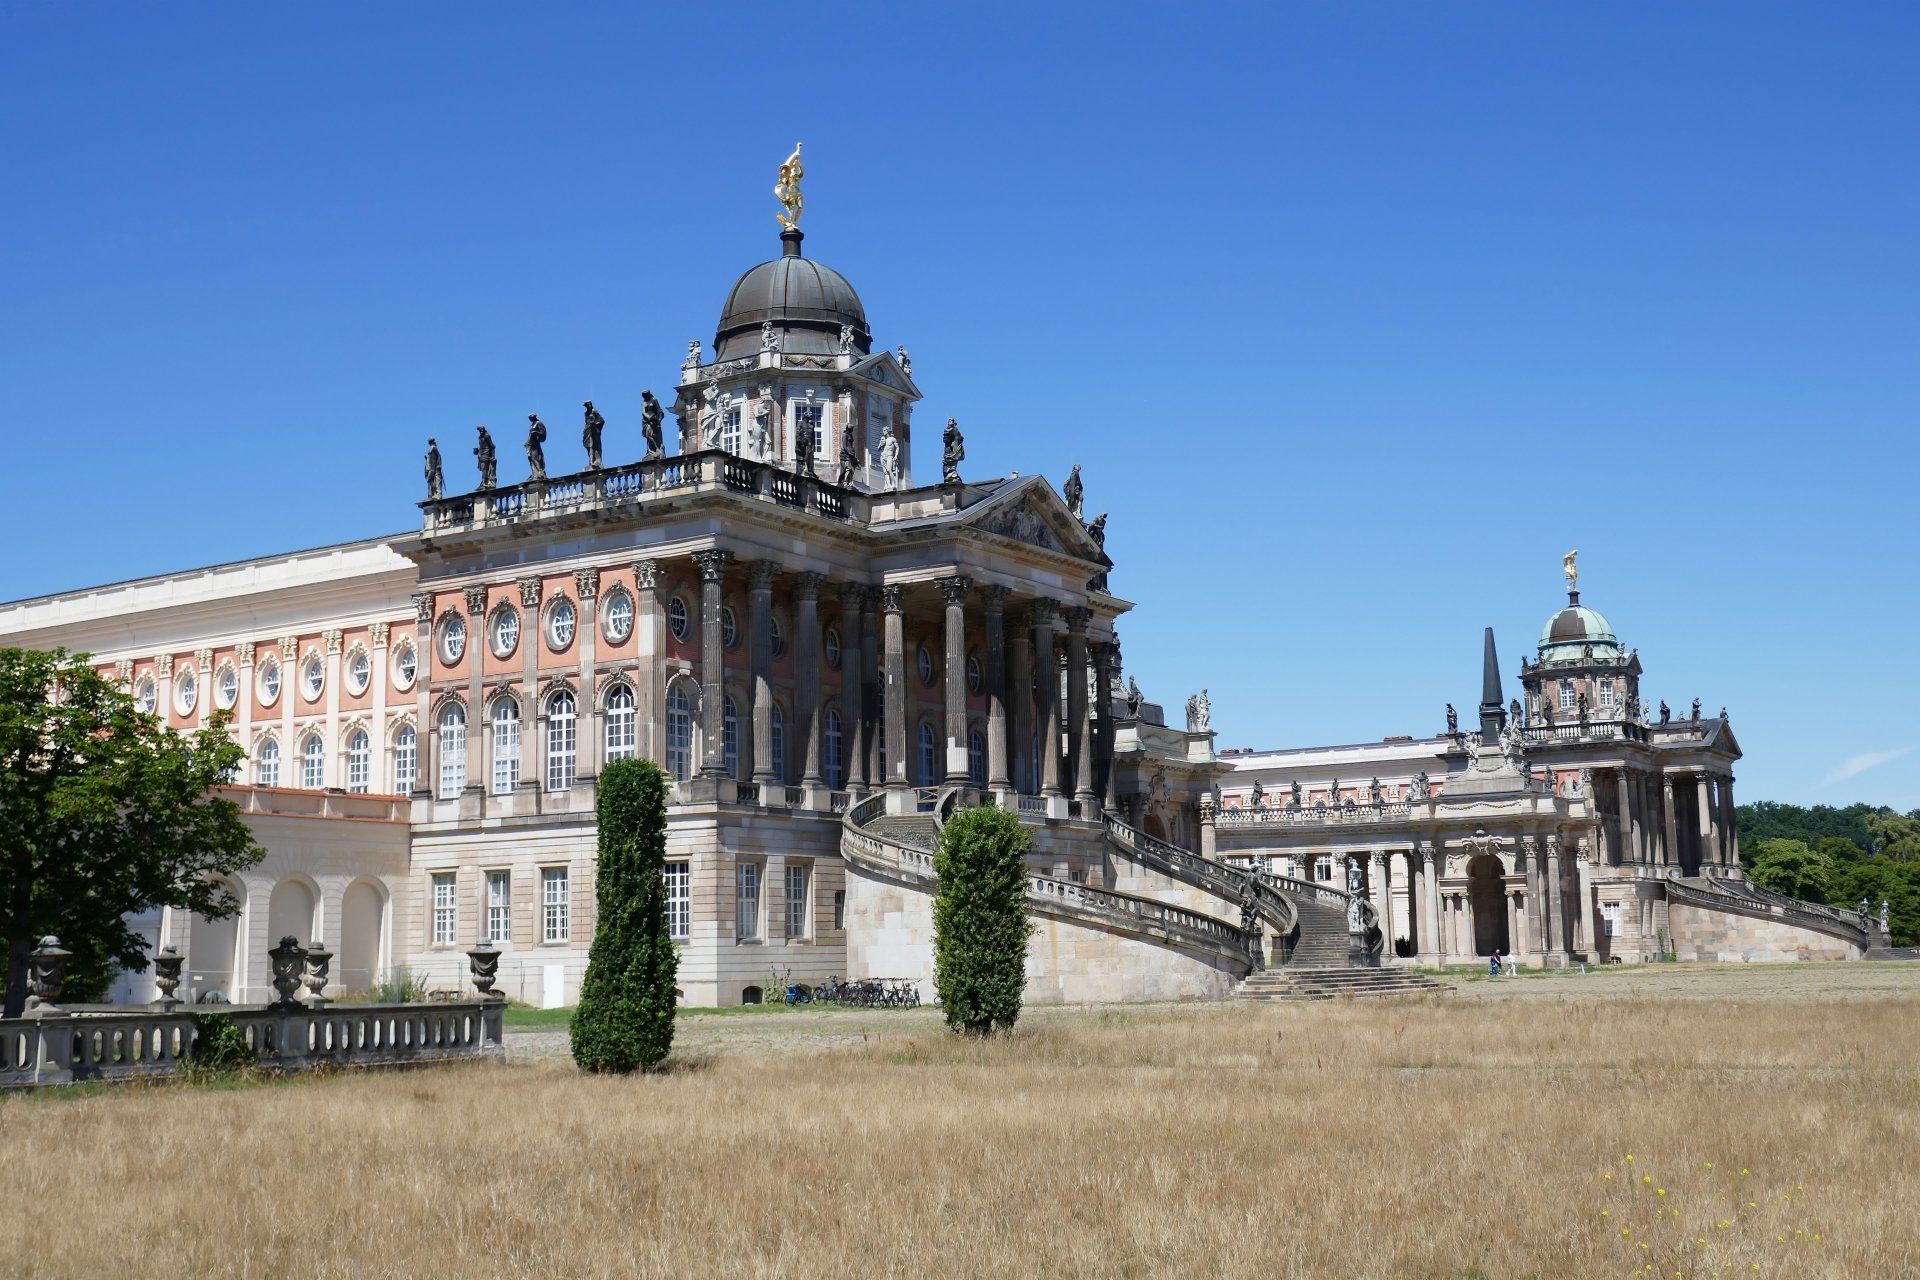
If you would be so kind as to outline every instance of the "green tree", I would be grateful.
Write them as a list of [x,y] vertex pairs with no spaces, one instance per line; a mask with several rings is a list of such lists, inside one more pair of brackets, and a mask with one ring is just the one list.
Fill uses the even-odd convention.
[[1873,842],[1871,846],[1876,854],[1882,854],[1899,862],[1920,860],[1920,814],[1901,815],[1889,808],[1867,815],[1866,822]]
[[1833,879],[1833,866],[1830,860],[1798,840],[1776,839],[1762,842],[1747,869],[1750,877],[1763,888],[1808,902],[1827,903]]
[[990,807],[960,811],[944,828],[934,861],[938,884],[933,907],[935,935],[935,988],[949,1028],[974,1035],[1011,1028],[1021,1013],[1027,946],[1032,928],[1024,907],[1028,876],[1025,859],[1032,842],[1029,834],[1012,813]]
[[140,708],[128,693],[99,675],[81,654],[0,648],[0,926],[8,949],[4,1016],[17,1016],[25,1005],[28,956],[41,935],[57,935],[83,961],[82,982],[98,987],[112,967],[145,969],[145,941],[126,926],[126,917],[164,905],[215,919],[233,914],[239,906],[218,878],[256,863],[262,855],[234,802],[211,791],[238,767],[245,753],[228,737],[224,715],[193,734],[178,734]]
[[579,1003],[571,1025],[571,1053],[581,1069],[597,1072],[651,1070],[664,1060],[671,1048],[676,1002],[677,955],[667,921],[664,863],[666,836],[666,784],[660,768],[650,760],[627,759],[610,763],[598,777],[597,922]]

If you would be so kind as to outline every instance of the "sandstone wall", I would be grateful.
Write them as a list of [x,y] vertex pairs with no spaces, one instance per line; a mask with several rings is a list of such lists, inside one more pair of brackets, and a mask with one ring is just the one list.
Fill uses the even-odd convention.
[[1819,960],[1856,960],[1862,955],[1859,948],[1837,938],[1779,920],[1711,910],[1674,901],[1668,905],[1668,923],[1677,959],[1761,963]]

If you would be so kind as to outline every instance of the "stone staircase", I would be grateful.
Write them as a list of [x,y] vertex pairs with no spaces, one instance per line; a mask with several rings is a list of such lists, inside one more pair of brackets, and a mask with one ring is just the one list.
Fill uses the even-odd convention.
[[1449,986],[1423,974],[1394,968],[1330,968],[1308,969],[1289,967],[1255,972],[1243,981],[1237,992],[1238,998],[1262,1000],[1325,1000],[1340,997],[1399,996],[1449,992]]
[[1299,932],[1286,968],[1308,970],[1346,970],[1350,963],[1350,938],[1346,911],[1302,896],[1296,896],[1294,900]]
[[874,818],[862,828],[879,838],[930,852],[938,849],[939,835],[934,817],[926,814],[884,815]]

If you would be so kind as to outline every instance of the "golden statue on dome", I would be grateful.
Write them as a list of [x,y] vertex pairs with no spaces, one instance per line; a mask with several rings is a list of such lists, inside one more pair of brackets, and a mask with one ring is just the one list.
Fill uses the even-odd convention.
[[784,207],[784,212],[775,216],[785,230],[796,230],[803,203],[801,184],[804,173],[801,157],[801,144],[797,142],[794,151],[780,166],[774,194]]
[[1569,590],[1577,588],[1578,574],[1577,557],[1579,553],[1577,549],[1567,552],[1563,558],[1563,569]]

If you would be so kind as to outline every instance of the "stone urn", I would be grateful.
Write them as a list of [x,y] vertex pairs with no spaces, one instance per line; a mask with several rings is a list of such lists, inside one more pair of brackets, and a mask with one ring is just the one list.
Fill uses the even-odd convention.
[[158,951],[154,958],[155,984],[160,996],[152,1003],[152,1007],[168,1013],[185,1003],[175,998],[174,994],[180,983],[184,959],[176,946],[169,944]]
[[331,1003],[330,999],[323,994],[328,981],[333,953],[324,949],[324,944],[317,938],[313,945],[305,950],[305,963],[304,982],[307,989],[307,1004],[314,1008],[322,1008]]
[[500,953],[488,939],[483,939],[468,952],[470,963],[470,974],[474,985],[482,1000],[491,1001],[505,1000],[504,995],[493,990],[497,975]]
[[289,935],[282,938],[277,946],[268,950],[272,985],[278,997],[270,1006],[277,1010],[292,1010],[301,1007],[296,997],[301,987],[305,961],[305,953],[294,936]]
[[29,956],[28,977],[29,996],[24,1011],[30,1016],[62,1013],[55,1003],[63,986],[71,953],[60,946],[56,937],[48,936],[41,938],[39,945]]

